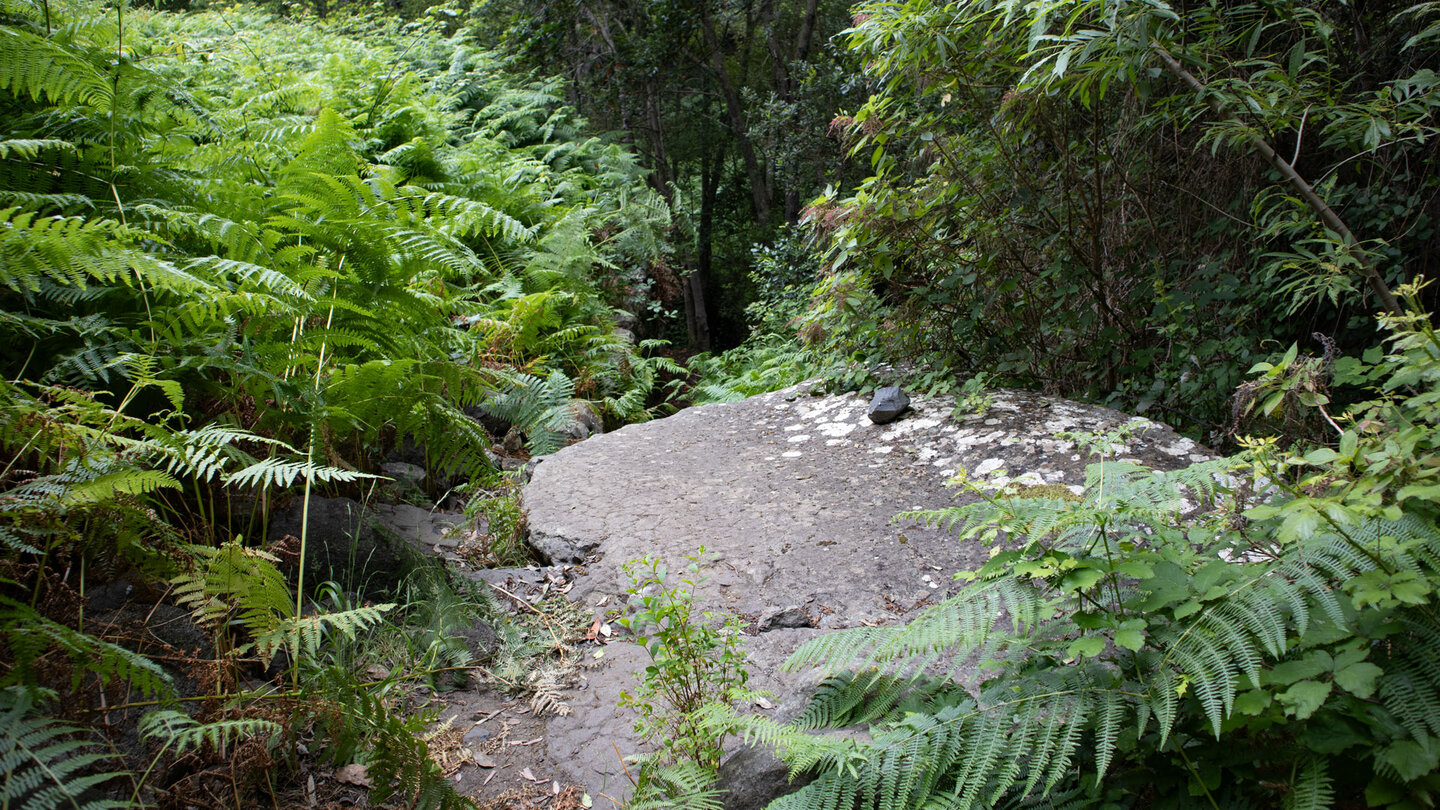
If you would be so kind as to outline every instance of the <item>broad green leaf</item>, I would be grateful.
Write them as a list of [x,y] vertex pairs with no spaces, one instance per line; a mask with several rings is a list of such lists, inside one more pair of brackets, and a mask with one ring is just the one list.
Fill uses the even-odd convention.
[[1071,643],[1067,651],[1067,657],[1074,659],[1095,656],[1104,651],[1106,645],[1104,638],[1097,636],[1088,636],[1077,639]]
[[1376,756],[1377,761],[1389,766],[1403,779],[1407,781],[1414,780],[1435,770],[1440,764],[1440,752],[1429,750],[1417,743],[1407,740],[1402,740],[1384,748]]
[[1146,635],[1143,631],[1136,629],[1120,629],[1114,635],[1114,641],[1116,645],[1133,651],[1138,651],[1145,645]]
[[1368,699],[1374,694],[1378,677],[1383,674],[1383,670],[1378,666],[1365,661],[1345,667],[1334,674],[1334,682],[1342,688],[1363,699]]
[[1328,682],[1316,681],[1299,681],[1277,697],[1286,708],[1286,713],[1300,720],[1307,719],[1324,704],[1332,689],[1332,685]]

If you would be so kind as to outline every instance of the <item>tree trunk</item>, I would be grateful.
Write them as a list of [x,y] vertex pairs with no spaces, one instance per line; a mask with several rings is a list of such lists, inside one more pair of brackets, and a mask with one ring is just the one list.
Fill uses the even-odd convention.
[[808,0],[798,36],[797,35],[794,61],[801,62],[808,60],[812,40],[817,18],[818,0]]
[[711,351],[712,342],[706,307],[704,288],[704,282],[698,270],[686,276],[684,288],[687,322],[690,331],[691,345],[701,351]]
[[702,156],[701,167],[701,192],[699,221],[697,227],[697,267],[685,280],[687,322],[692,346],[703,351],[708,351],[713,345],[708,319],[705,291],[712,268],[714,211],[724,159],[724,143],[717,143],[713,151]]
[[653,171],[650,177],[651,184],[669,204],[673,204],[672,174],[670,170],[665,144],[663,122],[657,88],[653,79],[646,81],[645,88],[646,119]]
[[701,29],[711,68],[719,85],[725,103],[730,127],[739,146],[750,185],[756,223],[763,224],[768,221],[770,210],[770,192],[766,172],[755,152],[749,133],[743,106],[738,92],[728,74],[708,6],[701,2]]

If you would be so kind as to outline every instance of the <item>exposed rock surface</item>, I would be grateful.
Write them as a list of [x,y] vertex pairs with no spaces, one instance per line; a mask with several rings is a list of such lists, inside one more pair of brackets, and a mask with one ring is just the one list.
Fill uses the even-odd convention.
[[[311,581],[334,580],[347,587],[393,588],[403,567],[403,544],[445,559],[458,560],[457,548],[464,539],[461,529],[464,519],[462,515],[435,512],[406,504],[364,506],[349,498],[311,497],[309,505],[306,567]],[[271,517],[267,536],[273,543],[288,535],[299,537],[305,517],[303,498],[296,498]]]
[[[1110,410],[1019,392],[995,392],[985,411],[952,417],[953,399],[914,397],[909,414],[886,426],[869,423],[866,400],[854,395],[813,397],[802,387],[728,404],[691,408],[663,420],[632,426],[570,446],[539,465],[524,492],[533,547],[553,563],[586,563],[569,594],[603,613],[622,609],[626,600],[622,563],[648,554],[663,557],[674,572],[703,544],[711,560],[697,594],[697,607],[742,615],[761,632],[748,640],[753,686],[774,691],[772,714],[785,717],[801,708],[814,674],[777,675],[779,665],[800,644],[827,629],[898,622],[955,591],[951,573],[979,565],[987,550],[959,543],[943,532],[890,521],[899,512],[956,505],[967,497],[944,483],[961,469],[978,482],[1054,485],[1080,490],[1088,457],[1063,432],[1124,430],[1114,449],[1119,457],[1169,469],[1207,456],[1205,450],[1166,427]],[[622,797],[628,785],[619,756],[635,751],[631,714],[616,707],[620,689],[632,689],[648,658],[644,650],[622,641],[605,647],[605,667],[588,671],[580,687],[566,694],[572,714],[548,721],[548,760],[595,797]]]
[[814,779],[801,776],[791,780],[788,766],[763,745],[748,745],[739,749],[723,762],[719,774],[719,786],[725,792],[723,803],[725,810],[762,810],[775,798],[797,791]]

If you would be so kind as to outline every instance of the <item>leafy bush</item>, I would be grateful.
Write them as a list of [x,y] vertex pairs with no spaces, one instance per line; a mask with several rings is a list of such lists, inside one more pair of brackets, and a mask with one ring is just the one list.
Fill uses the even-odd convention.
[[[712,778],[719,768],[726,730],[705,721],[704,707],[713,704],[727,705],[738,697],[748,678],[744,653],[739,646],[739,623],[734,617],[711,614],[695,615],[693,598],[705,552],[703,547],[690,558],[685,573],[676,584],[666,586],[667,566],[655,557],[628,562],[624,567],[632,582],[630,589],[632,614],[619,621],[631,630],[650,656],[637,692],[621,691],[620,706],[633,708],[639,714],[634,727],[644,742],[658,744],[659,752],[643,760],[637,796],[677,792],[677,785],[694,785],[695,774],[709,774]],[[704,801],[707,791],[686,789],[678,791]],[[689,767],[671,770],[679,762]]]
[[1192,5],[1075,2],[1027,4],[998,0],[921,0],[860,3],[847,42],[873,95],[832,125],[872,175],[854,188],[832,189],[810,204],[804,219],[823,247],[823,270],[801,332],[815,343],[870,362],[929,359],[968,375],[982,370],[1008,381],[1103,401],[1134,413],[1155,409],[1187,431],[1222,441],[1230,424],[1228,395],[1273,342],[1306,344],[1317,330],[1353,353],[1370,344],[1371,311],[1395,311],[1389,288],[1424,271],[1437,243],[1433,140],[1437,132],[1434,3],[1388,4],[1357,14],[1310,0]]

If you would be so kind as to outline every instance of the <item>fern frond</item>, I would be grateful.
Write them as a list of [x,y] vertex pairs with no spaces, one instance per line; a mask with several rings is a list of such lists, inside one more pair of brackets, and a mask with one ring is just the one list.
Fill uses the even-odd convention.
[[543,379],[527,374],[515,375],[510,381],[511,387],[502,394],[484,402],[481,407],[492,416],[509,422],[525,432],[530,452],[536,455],[551,453],[563,446],[564,436],[558,430],[570,420],[569,405],[574,393],[573,381],[557,369]]
[[0,139],[0,159],[9,158],[13,156],[28,159],[34,159],[47,150],[68,151],[74,151],[78,148],[71,142],[59,139]]
[[223,756],[225,751],[238,742],[247,739],[273,740],[284,732],[283,726],[273,721],[255,718],[224,719],[202,724],[179,710],[166,709],[147,713],[138,721],[137,728],[142,737],[161,742],[178,754],[198,750],[206,746]]
[[129,802],[88,797],[91,790],[123,774],[115,772],[93,772],[97,766],[114,758],[112,754],[94,751],[96,744],[79,737],[81,730],[31,716],[32,700],[28,692],[16,687],[0,690],[0,769],[5,775],[0,781],[0,806],[26,808],[30,810],[100,810],[129,807]]
[[74,102],[99,107],[108,106],[112,98],[112,87],[98,67],[75,50],[40,36],[7,26],[0,29],[0,90],[9,90],[17,95],[27,95],[34,99],[64,104]]
[[138,496],[164,488],[179,489],[179,482],[163,471],[152,470],[128,469],[103,475],[76,485],[60,500],[65,505],[93,504],[112,500],[121,494]]
[[86,634],[42,616],[27,605],[0,595],[0,636],[4,637],[15,659],[15,667],[6,680],[11,680],[30,675],[31,664],[43,654],[53,649],[59,649],[68,657],[74,667],[73,684],[78,687],[87,673],[95,675],[103,685],[117,679],[127,683],[144,694],[154,696],[168,696],[173,692],[170,677],[162,668],[146,657],[120,646]]
[[990,642],[996,629],[997,616],[1006,615],[1018,633],[1037,624],[1045,612],[1047,600],[1035,589],[1012,580],[1001,579],[967,586],[960,593],[924,610],[910,624],[887,627],[861,627],[822,635],[805,643],[784,663],[785,672],[818,665],[831,673],[850,668],[878,666],[888,672],[898,671],[914,659],[944,652],[959,657]]
[[1284,810],[1326,810],[1331,807],[1334,797],[1331,780],[1324,760],[1318,757],[1312,757],[1305,762],[1284,798]]
[[[336,630],[353,641],[359,631],[383,621],[383,614],[394,609],[396,605],[392,603],[364,606],[341,612],[332,612],[303,616],[298,619],[289,618],[275,624],[273,629],[256,637],[253,646],[262,659],[268,660],[283,648],[313,656],[317,652],[327,629]],[[242,618],[247,614],[242,609]]]
[[641,762],[639,784],[627,807],[633,810],[721,810],[723,794],[713,785],[714,777],[710,771],[691,762],[683,761],[660,769],[647,762]]
[[347,483],[377,476],[369,474],[322,465],[303,460],[297,461],[274,456],[259,461],[228,475],[225,480],[230,485],[245,487],[270,488],[285,488],[308,478],[318,481]]

